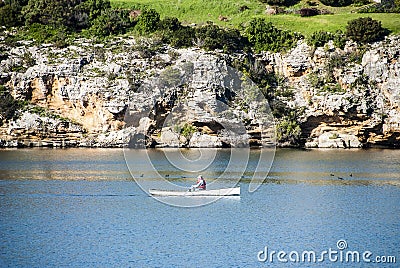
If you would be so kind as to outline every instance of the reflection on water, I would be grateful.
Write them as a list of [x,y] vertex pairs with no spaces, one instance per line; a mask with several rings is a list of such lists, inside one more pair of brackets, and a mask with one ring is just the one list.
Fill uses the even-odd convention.
[[[268,164],[258,172],[254,173],[261,150],[251,150],[246,161],[247,154],[236,151],[236,158],[232,160],[232,152],[228,149],[179,149],[128,150],[127,159],[124,158],[124,152],[120,149],[17,149],[0,150],[0,179],[17,180],[133,180],[133,177],[142,180],[157,180],[164,178],[173,183],[186,185],[193,182],[200,172],[208,181],[229,184],[232,180],[247,183],[254,177],[266,183],[302,183],[320,185],[385,185],[400,186],[400,150],[394,150],[300,150],[278,149],[271,169],[268,174]],[[197,171],[195,166],[190,166],[190,161],[202,158],[201,165],[207,164],[201,171]],[[180,159],[187,166],[185,171],[179,164]],[[146,158],[151,160],[152,168],[147,165]],[[132,173],[128,171],[127,162]]]
[[19,179],[50,180],[120,180],[131,179],[130,175],[126,167],[121,150],[107,149],[46,149],[17,149],[0,150],[0,179]]

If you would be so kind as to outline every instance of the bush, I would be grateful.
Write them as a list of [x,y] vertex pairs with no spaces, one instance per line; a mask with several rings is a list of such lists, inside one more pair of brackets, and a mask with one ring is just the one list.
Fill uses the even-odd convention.
[[178,48],[185,47],[189,47],[193,45],[193,41],[195,38],[195,31],[193,28],[189,27],[184,27],[182,26],[177,30],[173,32],[169,36],[167,43],[168,43],[172,46]]
[[280,82],[278,76],[274,72],[270,72],[266,70],[265,66],[262,64],[257,64],[256,59],[253,55],[249,54],[244,60],[236,60],[232,62],[232,66],[242,72],[252,81],[257,84],[258,87],[267,100],[270,101],[274,98],[275,91]]
[[15,115],[15,113],[21,106],[20,102],[16,101],[12,96],[9,91],[5,86],[1,85],[0,86],[0,123],[5,119],[7,120],[12,119]]
[[356,6],[362,6],[370,4],[372,2],[369,0],[353,0],[353,4]]
[[260,0],[261,2],[266,3],[269,5],[276,6],[291,6],[296,4],[301,1],[299,0]]
[[24,35],[21,37],[26,40],[32,39],[37,43],[46,43],[44,42],[54,43],[58,47],[64,47],[68,45],[70,41],[68,37],[69,33],[65,27],[59,27],[57,28],[50,26],[43,25],[38,23],[34,23],[28,27],[26,31],[21,32],[20,35]]
[[[363,7],[358,10],[359,13],[400,13],[400,0],[394,0],[396,1],[392,2],[389,1],[385,3],[377,3]],[[363,0],[359,0],[361,1]]]
[[321,4],[322,3],[325,5],[335,7],[342,7],[350,5],[353,3],[353,0],[321,0]]
[[307,39],[307,43],[311,46],[318,47],[322,47],[332,39],[334,46],[343,49],[347,40],[345,36],[342,32],[342,31],[338,30],[333,34],[329,32],[323,31],[319,31],[315,32]]
[[179,20],[175,17],[167,17],[165,18],[159,22],[158,29],[162,31],[175,31],[181,28],[182,26]]
[[333,42],[336,47],[343,49],[345,46],[348,39],[347,39],[345,34],[340,30],[337,30],[334,35]]
[[202,27],[196,29],[195,36],[197,40],[197,44],[201,47],[208,50],[222,49],[226,52],[231,51],[235,51],[239,50],[243,48],[245,43],[239,31],[235,29],[225,29],[211,23],[209,23]]
[[81,13],[81,16],[87,16],[90,22],[94,21],[97,17],[101,16],[104,11],[111,9],[111,5],[109,0],[86,0],[88,1],[83,1],[77,6],[77,10]]
[[186,123],[181,127],[180,132],[180,134],[186,138],[186,139],[190,139],[193,134],[193,133],[197,132],[197,127],[194,126],[188,123]]
[[177,18],[172,18],[168,17],[162,20],[161,20],[158,26],[162,41],[169,44],[174,47],[180,48],[181,47],[189,47],[193,45],[193,41],[195,37],[195,31],[192,27],[182,26]]
[[322,47],[331,40],[333,40],[334,36],[333,34],[325,31],[319,31],[315,32],[307,39],[307,43],[311,46],[318,47]]
[[139,17],[138,16],[137,24],[135,28],[140,34],[144,35],[149,34],[154,32],[158,29],[158,25],[160,21],[160,15],[153,9],[145,9],[145,11],[144,9]]
[[346,29],[346,36],[354,41],[362,43],[368,43],[383,40],[385,36],[389,35],[389,31],[381,26],[381,22],[368,17],[364,18],[359,18],[348,22]]
[[335,82],[335,78],[334,73],[335,69],[338,69],[342,68],[345,64],[345,59],[340,55],[336,53],[330,56],[329,61],[326,66],[326,76],[325,78],[327,83],[334,82]]
[[286,31],[281,30],[274,27],[270,21],[268,24],[264,18],[256,18],[251,20],[245,30],[245,34],[256,52],[267,51],[271,51],[276,52],[288,50],[296,45],[296,43],[302,36],[297,34]]
[[7,0],[9,1],[0,2],[0,26],[13,27],[23,25],[22,6],[26,5],[26,1],[22,1],[14,0],[15,1]]
[[277,137],[278,141],[282,143],[287,142],[293,145],[297,145],[300,143],[301,129],[299,123],[295,120],[297,119],[290,117],[292,116],[288,116],[283,119],[277,126]]
[[94,20],[90,29],[89,28],[89,32],[99,37],[105,37],[114,34],[118,34],[125,33],[127,29],[129,29],[132,25],[129,18],[129,11],[125,10],[114,10],[108,9],[103,11],[101,15]]
[[303,8],[299,10],[299,13],[301,17],[306,17],[315,16],[320,14],[319,10],[315,8]]
[[50,26],[55,27],[70,25],[74,20],[72,17],[74,13],[74,9],[73,2],[69,0],[52,1],[40,0],[29,0],[28,5],[24,7],[23,11],[27,25],[31,25],[37,23]]
[[79,30],[88,28],[94,20],[100,16],[105,11],[111,9],[110,1],[106,0],[60,0],[56,1],[40,0],[29,0],[28,4],[23,9],[26,25],[37,23],[54,27],[64,27],[70,30]]

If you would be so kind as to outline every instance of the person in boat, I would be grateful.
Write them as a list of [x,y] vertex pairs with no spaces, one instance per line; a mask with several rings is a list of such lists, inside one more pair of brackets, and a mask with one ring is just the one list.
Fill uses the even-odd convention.
[[200,190],[206,190],[206,182],[204,178],[200,175],[197,177],[197,181],[196,184],[191,186],[190,190],[192,190],[192,191],[197,189]]

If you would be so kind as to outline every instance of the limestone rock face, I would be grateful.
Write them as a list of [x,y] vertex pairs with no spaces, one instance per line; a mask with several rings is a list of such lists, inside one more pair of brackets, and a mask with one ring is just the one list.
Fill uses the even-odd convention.
[[340,134],[340,135],[335,132],[325,132],[318,137],[318,148],[359,148],[361,147],[361,143],[355,135],[349,134]]
[[80,141],[83,137],[82,134],[84,131],[80,125],[70,122],[63,118],[54,118],[25,111],[21,115],[18,119],[9,123],[6,132],[2,136],[2,145],[12,147],[24,146],[39,147],[48,146],[50,147],[77,146]]
[[180,147],[181,143],[180,135],[179,134],[168,129],[169,130],[162,131],[161,138],[160,142],[161,146],[167,146],[176,147]]
[[[229,55],[217,52],[207,52],[196,48],[174,49],[148,40],[125,37],[115,39],[104,44],[97,44],[85,39],[76,40],[75,45],[64,48],[57,48],[51,45],[34,45],[30,42],[20,42],[12,48],[1,41],[0,84],[9,90],[15,99],[29,103],[27,107],[21,108],[11,120],[4,120],[0,126],[0,146],[74,146],[119,147],[138,141],[147,145],[162,147],[234,147],[272,145],[276,144],[274,123],[279,123],[280,119],[266,118],[260,111],[267,110],[267,102],[255,93],[254,85],[247,81],[232,68],[233,62],[247,59],[248,55],[238,53]],[[313,48],[300,40],[296,47],[286,53],[276,53],[264,52],[253,56],[252,66],[261,73],[274,75],[280,79],[274,87],[276,96],[272,100],[288,109],[299,109],[303,111],[298,120],[302,130],[301,138],[307,147],[338,147],[385,146],[400,147],[400,36],[392,36],[383,41],[373,44],[362,54],[355,43],[347,43],[344,49],[335,48],[331,41],[322,48]]]
[[[350,139],[351,147],[372,146],[379,146],[398,147],[400,143],[398,123],[398,118],[400,91],[400,76],[399,72],[400,52],[400,36],[391,36],[384,41],[373,44],[360,58],[360,63],[348,61],[348,57],[358,52],[353,44],[348,44],[344,50],[334,49],[328,49],[322,50],[317,47],[313,58],[310,62],[308,74],[303,76],[300,81],[296,78],[289,78],[289,84],[298,90],[294,102],[305,107],[301,126],[304,140],[306,140],[306,147],[342,147],[342,139],[347,143]],[[341,65],[332,69],[330,75],[336,80],[337,84],[328,84],[315,86],[313,81],[327,75],[325,66],[333,59],[339,61]],[[331,131],[335,131],[341,138],[337,139],[329,139],[332,135]]]
[[222,143],[219,139],[218,137],[209,135],[208,134],[204,134],[197,132],[195,133],[194,133],[189,143],[189,147],[198,148],[215,148],[222,147]]
[[[97,135],[95,139],[92,142],[90,139],[87,141],[90,145],[92,147],[124,147],[129,141],[132,133],[135,133],[135,129],[132,127],[127,127],[129,128],[125,128],[118,131],[111,131]],[[81,143],[85,143],[85,139],[83,139]]]

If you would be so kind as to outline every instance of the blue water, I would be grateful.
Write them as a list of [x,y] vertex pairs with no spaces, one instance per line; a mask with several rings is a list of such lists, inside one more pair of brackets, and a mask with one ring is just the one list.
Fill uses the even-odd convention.
[[[336,242],[342,238],[348,243],[348,250],[371,251],[374,256],[395,256],[397,263],[378,264],[331,262],[326,259],[322,267],[399,267],[400,257],[400,188],[398,182],[400,152],[387,150],[327,151],[278,150],[271,172],[273,179],[266,181],[254,194],[243,191],[240,199],[222,199],[209,205],[193,208],[182,208],[166,205],[148,196],[129,175],[120,150],[75,150],[6,150],[0,152],[0,267],[263,267],[272,266],[289,267],[294,266],[311,267],[312,263],[281,263],[275,258],[273,263],[258,261],[257,254],[267,246],[269,250],[290,252],[312,250],[318,253],[331,248],[337,250]],[[344,176],[343,182],[329,174]],[[244,190],[248,184],[245,180],[241,185]],[[174,170],[162,170],[172,174]]]

